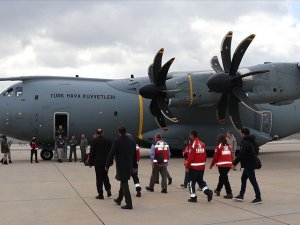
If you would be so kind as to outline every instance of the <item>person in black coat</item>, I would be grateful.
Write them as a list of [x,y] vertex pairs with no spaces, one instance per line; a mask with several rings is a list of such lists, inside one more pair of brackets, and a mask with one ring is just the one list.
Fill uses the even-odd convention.
[[128,184],[128,180],[129,180],[131,176],[131,172],[135,172],[137,167],[136,150],[136,146],[134,140],[126,135],[126,127],[118,127],[118,133],[119,137],[115,140],[113,144],[106,163],[106,169],[108,170],[113,163],[113,159],[115,158],[116,164],[116,179],[120,181],[120,187],[119,194],[118,198],[114,200],[120,206],[124,195],[126,204],[120,208],[125,209],[133,209],[131,196]]
[[105,166],[107,158],[108,155],[111,148],[111,142],[103,136],[103,130],[101,129],[97,129],[95,133],[95,135],[96,135],[91,144],[90,152],[89,167],[93,166],[95,167],[96,179],[96,183],[98,194],[99,195],[94,198],[99,199],[104,199],[103,190],[103,183],[107,193],[107,197],[111,197],[111,186],[108,175],[108,171],[106,171]]
[[240,131],[242,139],[240,145],[240,153],[238,157],[234,160],[233,165],[236,166],[239,162],[241,163],[241,167],[244,168],[241,178],[241,185],[240,194],[233,199],[236,201],[243,201],[246,188],[247,180],[249,179],[254,189],[255,193],[255,199],[250,203],[253,204],[261,204],[262,202],[261,195],[257,180],[256,179],[255,170],[257,167],[257,157],[259,149],[258,145],[255,141],[255,137],[254,135],[250,135],[250,132],[248,128],[242,128]]

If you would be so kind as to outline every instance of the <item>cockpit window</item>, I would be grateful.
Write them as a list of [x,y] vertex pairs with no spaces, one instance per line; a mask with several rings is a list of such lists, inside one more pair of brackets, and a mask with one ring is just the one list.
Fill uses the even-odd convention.
[[23,87],[16,87],[16,96],[21,96],[23,92]]
[[13,96],[14,92],[14,89],[12,88],[10,88],[8,89],[1,94],[4,96],[8,96],[9,97]]

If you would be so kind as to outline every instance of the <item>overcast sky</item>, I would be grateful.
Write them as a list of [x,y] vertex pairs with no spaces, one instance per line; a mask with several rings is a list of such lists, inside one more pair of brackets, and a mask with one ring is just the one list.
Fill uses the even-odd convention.
[[[0,77],[27,75],[58,75],[73,76],[78,73],[81,77],[117,78],[126,78],[133,74],[137,76],[147,75],[147,69],[157,51],[162,47],[166,48],[163,62],[175,56],[175,60],[170,71],[178,71],[205,70],[210,69],[210,58],[215,55],[220,56],[220,45],[225,34],[229,31],[233,31],[232,53],[237,45],[247,36],[253,33],[257,35],[248,49],[243,59],[241,66],[250,66],[268,61],[277,62],[295,62],[300,61],[300,1],[174,1],[81,1],[37,1],[8,1],[0,0]],[[2,91],[4,82],[1,82],[0,88]]]

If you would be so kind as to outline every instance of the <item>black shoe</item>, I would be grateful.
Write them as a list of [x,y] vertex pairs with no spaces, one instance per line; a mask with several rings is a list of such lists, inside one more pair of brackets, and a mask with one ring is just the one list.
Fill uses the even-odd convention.
[[256,199],[258,198],[254,199],[255,200],[251,201],[251,204],[262,204],[263,201],[260,199]]
[[224,199],[232,199],[233,197],[233,195],[232,194],[228,194],[224,196]]
[[39,163],[39,161],[36,161],[36,163]]
[[2,158],[0,162],[3,163],[4,162]]
[[141,197],[141,191],[137,191],[136,197]]
[[117,205],[121,205],[121,201],[117,200],[119,199],[114,199],[114,201]]
[[167,189],[164,189],[160,192],[163,193],[167,193]]
[[12,163],[11,159],[10,161],[9,159],[9,163]]
[[197,197],[190,197],[192,198],[188,199],[188,202],[196,203],[197,201]]
[[244,198],[241,196],[239,195],[235,197],[232,199],[235,201],[241,202],[244,201]]
[[145,189],[151,192],[154,192],[154,189],[147,186],[146,185]]
[[103,195],[99,195],[94,198],[98,199],[102,199],[100,200],[104,199],[104,196]]
[[8,162],[7,161],[3,161],[3,164],[8,165]]
[[142,188],[139,186],[137,186],[136,189],[137,193],[139,190],[140,192]]
[[125,205],[120,207],[123,209],[133,209],[133,207],[131,206]]
[[217,191],[215,188],[214,193],[217,195],[215,196],[220,196],[220,191]]
[[209,192],[207,194],[207,200],[209,203],[212,199],[213,197],[213,193],[210,189]]
[[111,197],[112,195],[111,191],[109,189],[107,192],[107,197]]
[[171,185],[172,183],[172,178],[169,178],[168,183],[168,185]]

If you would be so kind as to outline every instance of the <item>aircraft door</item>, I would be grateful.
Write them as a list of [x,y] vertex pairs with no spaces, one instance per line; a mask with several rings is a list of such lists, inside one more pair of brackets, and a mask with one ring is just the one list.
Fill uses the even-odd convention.
[[66,138],[70,137],[69,136],[69,114],[66,112],[55,112],[54,115],[54,122],[53,127],[54,125],[53,134],[55,139],[55,134],[57,128],[58,130],[59,125],[62,125],[63,130],[64,128]]

